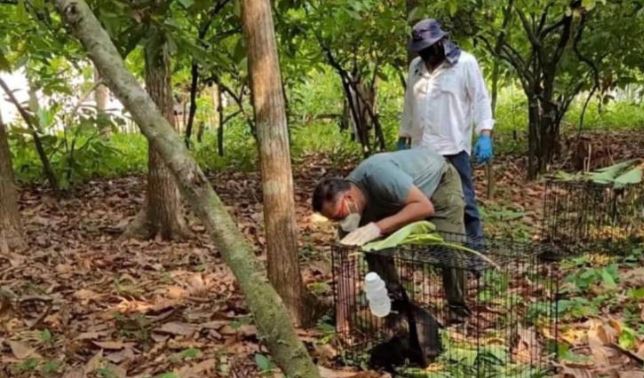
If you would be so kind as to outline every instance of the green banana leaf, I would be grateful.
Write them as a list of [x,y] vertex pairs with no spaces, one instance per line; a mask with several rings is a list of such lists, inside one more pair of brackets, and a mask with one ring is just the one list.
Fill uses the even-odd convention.
[[619,189],[624,187],[628,185],[636,184],[642,182],[642,177],[643,173],[644,165],[639,165],[629,170],[617,177],[614,181],[614,187]]
[[641,159],[631,159],[606,167],[601,168],[591,172],[571,174],[561,171],[556,172],[553,176],[556,180],[568,182],[573,181],[590,181],[597,184],[612,184],[617,189],[630,185],[637,184],[642,182],[642,173],[644,169],[644,165]]
[[384,239],[369,243],[361,247],[365,251],[377,251],[398,246],[404,244],[416,244],[426,238],[429,241],[443,241],[443,239],[440,235],[436,233],[436,229],[435,225],[427,221],[418,221],[401,228]]
[[452,243],[445,241],[437,231],[435,225],[428,221],[418,221],[401,228],[384,239],[379,240],[366,244],[361,249],[366,252],[371,251],[378,251],[403,245],[443,246],[477,255],[482,259],[498,269],[501,269],[497,264],[486,256],[474,250],[457,243]]
[[630,160],[618,163],[611,166],[602,168],[590,173],[590,178],[593,182],[597,183],[606,184],[612,183],[624,170],[630,168],[635,161],[636,160]]

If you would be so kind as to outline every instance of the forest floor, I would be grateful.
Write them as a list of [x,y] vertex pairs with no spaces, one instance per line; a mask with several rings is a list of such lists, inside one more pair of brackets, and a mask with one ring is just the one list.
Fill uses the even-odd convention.
[[[20,208],[31,250],[24,254],[0,255],[0,377],[210,377],[225,376],[246,377],[270,375],[271,363],[269,354],[258,340],[256,331],[234,278],[194,217],[187,216],[195,238],[184,242],[118,240],[119,235],[141,206],[144,198],[144,177],[127,177],[89,182],[62,199],[55,198],[48,190],[37,187],[21,190]],[[617,347],[617,340],[630,335],[623,330],[624,305],[634,289],[639,301],[628,314],[644,322],[642,258],[634,264],[623,264],[611,256],[599,255],[576,263],[598,270],[616,261],[619,265],[619,303],[599,304],[596,312],[562,320],[562,338],[570,347],[570,362],[562,361],[562,374],[575,377],[607,376],[622,377],[643,377],[644,339],[641,328],[635,330],[633,351]],[[486,198],[485,170],[477,168],[478,190],[486,218],[486,231],[498,234],[519,235],[528,239],[537,234],[542,217],[544,185],[541,181],[525,182],[525,160],[507,156],[496,159],[494,173],[496,178],[494,198]],[[324,156],[310,156],[294,167],[296,207],[304,284],[329,303],[331,286],[330,247],[336,237],[332,225],[313,215],[310,210],[310,194],[317,180],[326,175],[346,173],[349,167],[332,167],[331,160]],[[260,179],[257,173],[222,172],[210,175],[214,187],[261,259],[264,245]],[[349,367],[340,367],[337,361],[338,349],[329,325],[298,331],[326,377],[380,377],[376,372],[358,372]],[[641,139],[633,144],[632,135],[613,135],[614,141],[609,153],[593,158],[617,160],[643,153]],[[591,299],[598,294],[590,288],[584,294]],[[606,144],[605,135],[592,143]]]

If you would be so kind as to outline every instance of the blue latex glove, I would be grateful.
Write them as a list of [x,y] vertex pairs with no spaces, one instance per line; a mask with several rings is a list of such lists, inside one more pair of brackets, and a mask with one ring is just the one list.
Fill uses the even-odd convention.
[[408,142],[408,138],[404,137],[400,137],[398,140],[397,145],[397,150],[402,150],[409,149],[410,147]]
[[489,135],[480,135],[476,143],[474,150],[474,155],[478,163],[480,164],[488,162],[493,156],[493,151],[492,140]]

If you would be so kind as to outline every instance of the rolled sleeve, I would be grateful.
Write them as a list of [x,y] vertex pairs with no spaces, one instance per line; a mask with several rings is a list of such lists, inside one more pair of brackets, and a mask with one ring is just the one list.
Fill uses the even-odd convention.
[[475,131],[477,135],[484,130],[492,130],[494,125],[494,120],[492,116],[491,103],[489,95],[485,85],[482,73],[476,60],[474,59],[468,62],[466,74],[467,80],[467,92],[469,97],[472,102],[472,114],[475,127]]

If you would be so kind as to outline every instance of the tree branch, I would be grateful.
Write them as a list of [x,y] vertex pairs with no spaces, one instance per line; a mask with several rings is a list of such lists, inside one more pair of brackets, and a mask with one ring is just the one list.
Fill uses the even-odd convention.
[[[196,99],[198,90],[199,72],[199,67],[197,61],[193,58],[191,66],[190,104],[185,134],[185,143],[188,148],[190,148],[190,142],[194,120],[197,109]],[[198,32],[197,41],[201,46],[205,46],[204,39],[210,26],[217,15],[230,0],[219,0],[213,7],[208,14],[205,21],[200,26]]]
[[536,33],[540,35],[540,37],[544,37],[545,36],[541,34],[543,31],[543,29],[547,20],[547,16],[550,8],[554,5],[554,2],[550,2],[545,6],[543,11],[537,28]]
[[586,25],[586,13],[583,12],[576,35],[573,42],[573,50],[580,61],[586,63],[591,69],[593,77],[593,85],[583,105],[579,120],[578,129],[578,137],[580,137],[583,127],[584,119],[587,107],[592,97],[600,85],[599,78],[599,70],[593,61],[583,55],[579,50],[579,43],[582,38],[582,34]]
[[518,15],[524,29],[530,41],[534,47],[541,47],[541,41],[537,39],[536,35],[530,23],[525,14],[522,10],[517,8],[516,11]]
[[34,124],[34,119],[20,104],[4,80],[0,77],[0,85],[16,108],[28,127],[33,138],[36,149],[41,161],[45,175],[55,193],[59,191],[58,181],[54,172],[51,166],[39,135],[38,134],[38,129]]

